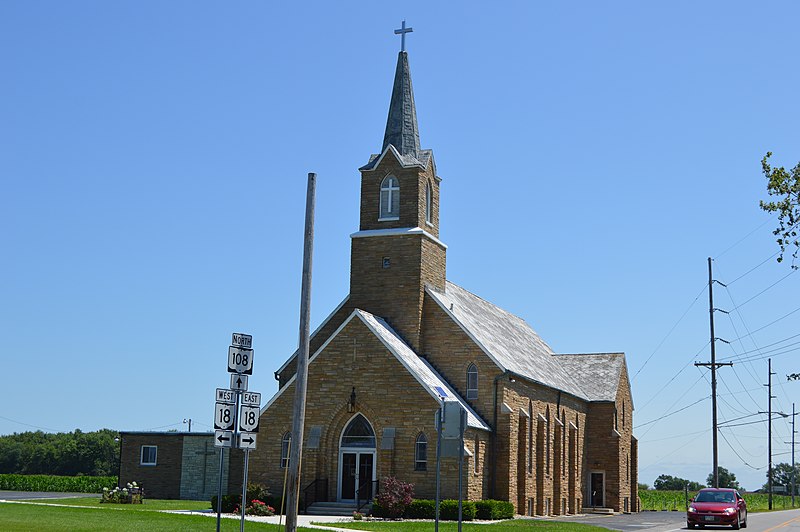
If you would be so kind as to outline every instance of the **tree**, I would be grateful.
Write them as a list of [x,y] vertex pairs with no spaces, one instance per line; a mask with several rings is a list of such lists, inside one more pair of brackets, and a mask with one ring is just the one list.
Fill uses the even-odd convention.
[[638,491],[646,491],[650,489],[648,485],[645,483],[638,482]]
[[[783,486],[787,487],[788,491],[791,492],[792,478],[792,469],[791,464],[785,463],[779,463],[773,466],[773,486]],[[795,481],[798,486],[800,486],[800,464],[795,464]],[[768,490],[768,481],[761,489]],[[769,472],[766,473],[767,480],[769,480]]]
[[688,487],[689,491],[698,491],[702,486],[697,482],[691,481],[677,477],[674,477],[670,475],[662,474],[654,482],[654,489],[659,490],[683,490]]
[[[740,489],[739,484],[734,474],[723,467],[719,465],[718,469],[719,485],[720,488],[727,488]],[[708,475],[706,482],[709,487],[714,487],[714,477],[713,472]]]
[[778,213],[778,226],[773,232],[780,248],[780,252],[777,261],[782,263],[787,247],[795,247],[792,256],[792,268],[797,270],[798,266],[794,263],[800,250],[800,239],[798,239],[798,230],[800,230],[800,162],[788,172],[784,167],[774,168],[768,163],[768,159],[772,156],[772,152],[768,152],[762,160],[762,172],[768,181],[767,190],[770,196],[778,196],[775,201],[760,201],[760,207],[767,212]]

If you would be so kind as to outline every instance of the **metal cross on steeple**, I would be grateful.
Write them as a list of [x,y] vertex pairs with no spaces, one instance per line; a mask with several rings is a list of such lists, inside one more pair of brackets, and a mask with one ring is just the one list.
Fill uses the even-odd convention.
[[405,52],[405,39],[406,33],[413,32],[413,28],[406,28],[406,21],[403,19],[401,29],[395,29],[393,33],[401,35],[401,52]]

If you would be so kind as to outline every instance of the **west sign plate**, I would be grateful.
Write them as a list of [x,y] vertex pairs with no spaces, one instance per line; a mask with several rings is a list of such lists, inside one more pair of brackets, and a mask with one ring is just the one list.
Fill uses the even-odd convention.
[[214,428],[217,430],[230,430],[234,425],[234,418],[235,406],[228,403],[217,402],[215,405]]
[[249,349],[230,346],[229,348],[228,361],[228,372],[251,375],[253,370],[253,349]]
[[235,404],[236,395],[234,391],[229,389],[216,388],[216,403],[228,403],[232,405]]
[[258,432],[260,412],[260,408],[257,406],[242,406],[239,420],[240,430],[243,432]]
[[217,447],[223,447],[232,448],[233,446],[234,433],[231,431],[216,430],[214,438],[214,445]]

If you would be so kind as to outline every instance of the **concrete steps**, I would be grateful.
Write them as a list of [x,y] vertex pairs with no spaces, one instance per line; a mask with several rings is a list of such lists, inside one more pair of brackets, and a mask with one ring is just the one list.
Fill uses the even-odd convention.
[[[355,503],[351,502],[317,502],[308,507],[306,511],[306,515],[318,515],[341,516],[345,516],[352,517],[353,513],[356,509]],[[371,503],[365,505],[361,510],[362,513],[367,514],[371,509]]]

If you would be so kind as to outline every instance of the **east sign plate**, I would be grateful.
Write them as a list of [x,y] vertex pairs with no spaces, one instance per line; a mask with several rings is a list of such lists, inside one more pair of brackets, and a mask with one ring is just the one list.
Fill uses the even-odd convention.
[[241,395],[241,404],[248,406],[259,406],[261,401],[261,394],[257,392],[243,392]]
[[230,346],[228,356],[228,372],[251,375],[253,370],[253,349],[242,348]]

